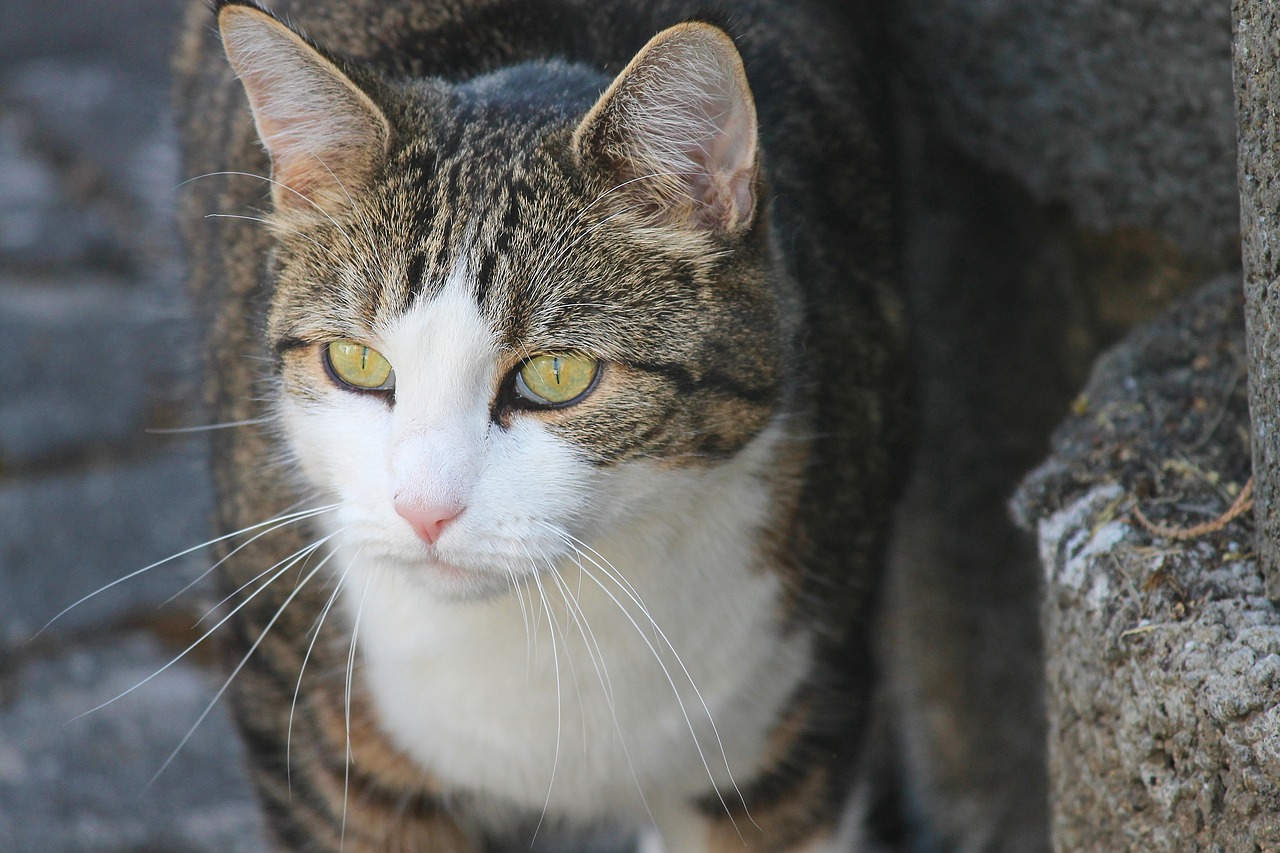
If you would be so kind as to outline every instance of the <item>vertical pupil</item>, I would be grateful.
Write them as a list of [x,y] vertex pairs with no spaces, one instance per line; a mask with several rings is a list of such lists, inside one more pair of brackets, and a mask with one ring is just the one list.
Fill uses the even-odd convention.
[[561,384],[561,359],[558,357],[553,357],[552,362],[552,368],[555,379],[557,385]]
[[367,347],[361,347],[361,370],[367,370],[367,366],[368,356],[369,351]]

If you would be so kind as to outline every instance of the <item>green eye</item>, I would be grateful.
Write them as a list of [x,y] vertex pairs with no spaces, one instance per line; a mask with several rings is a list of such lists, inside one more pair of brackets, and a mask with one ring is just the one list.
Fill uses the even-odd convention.
[[374,349],[352,340],[345,339],[332,342],[326,347],[326,361],[332,373],[340,382],[360,390],[391,390],[394,386],[394,378],[391,366],[387,359]]
[[571,403],[584,396],[592,389],[599,372],[599,361],[591,357],[574,354],[546,354],[534,357],[525,362],[515,379],[516,392],[521,397],[535,404],[547,406],[558,406]]

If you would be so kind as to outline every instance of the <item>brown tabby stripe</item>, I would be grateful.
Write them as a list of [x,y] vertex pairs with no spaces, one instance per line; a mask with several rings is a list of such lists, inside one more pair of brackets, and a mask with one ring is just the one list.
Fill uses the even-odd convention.
[[813,764],[808,771],[788,792],[788,796],[751,808],[749,820],[745,813],[737,813],[732,821],[723,813],[711,816],[708,844],[708,853],[738,853],[745,849],[755,853],[798,853],[808,844],[821,840],[831,833],[839,814],[826,807],[831,785],[824,764]]
[[259,667],[247,672],[239,690],[249,696],[240,724],[247,744],[258,765],[257,780],[266,801],[280,813],[276,828],[288,849],[338,851],[339,838],[329,833],[323,839],[313,838],[315,828],[341,826],[345,810],[347,828],[342,850],[397,850],[399,844],[410,844],[404,849],[469,850],[453,820],[442,807],[438,788],[427,774],[390,746],[372,720],[356,680],[350,716],[350,760],[348,764],[348,725],[345,704],[345,672],[305,683],[292,722],[293,748],[286,768],[280,731],[288,727],[288,714],[296,677],[285,673],[289,663],[273,673]]

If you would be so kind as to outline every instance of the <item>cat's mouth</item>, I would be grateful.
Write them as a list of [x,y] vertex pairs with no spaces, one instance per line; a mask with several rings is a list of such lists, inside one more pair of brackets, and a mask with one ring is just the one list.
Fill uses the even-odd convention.
[[475,570],[461,566],[433,557],[426,559],[425,564],[427,570],[435,573],[451,581],[461,581],[481,573]]
[[510,571],[498,565],[461,563],[444,558],[430,548],[430,553],[420,554],[413,558],[400,557],[394,561],[396,571],[411,580],[414,585],[424,588],[434,595],[455,600],[491,598],[508,592],[512,587],[512,579]]
[[473,548],[455,542],[430,544],[406,537],[390,541],[391,537],[362,537],[357,535],[343,538],[343,551],[353,555],[354,560],[376,566],[405,580],[412,586],[452,599],[490,598],[505,594],[525,583],[531,583],[530,578],[547,570],[554,571],[566,557],[555,550],[550,542],[525,540],[508,542],[500,536],[491,537],[485,547]]

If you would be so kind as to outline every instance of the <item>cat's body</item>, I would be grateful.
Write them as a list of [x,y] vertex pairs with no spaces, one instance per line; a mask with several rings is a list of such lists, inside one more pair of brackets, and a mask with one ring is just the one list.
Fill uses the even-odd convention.
[[[297,509],[332,507],[292,522],[251,529],[225,564],[224,585],[251,599],[230,623],[238,714],[277,833],[286,849],[471,851],[503,839],[527,841],[534,828],[634,828],[669,852],[834,850],[866,737],[873,679],[868,630],[901,448],[902,326],[895,294],[892,221],[867,60],[843,21],[781,0],[731,6],[724,17],[746,65],[726,37],[684,2],[354,2],[274,3],[271,8],[326,50],[321,54],[258,10],[231,2],[218,12],[229,65],[206,10],[193,15],[181,61],[188,175],[237,172],[194,181],[186,205],[193,274],[211,321],[212,400],[217,421],[251,423],[214,434],[221,526],[229,533]],[[547,399],[531,389],[551,365],[583,376],[571,400]],[[261,216],[275,225],[211,218],[205,214]],[[340,360],[349,343],[361,357],[351,374]],[[386,356],[391,375],[363,372]]]

